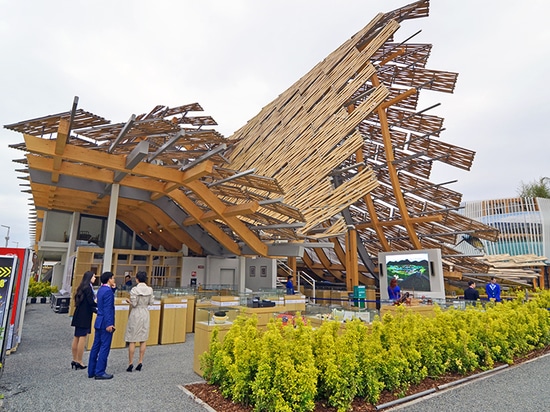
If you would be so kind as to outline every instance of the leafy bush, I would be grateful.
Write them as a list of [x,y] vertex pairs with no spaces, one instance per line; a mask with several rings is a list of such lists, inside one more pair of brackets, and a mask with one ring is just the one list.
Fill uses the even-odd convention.
[[354,398],[361,397],[373,404],[377,403],[383,390],[387,390],[402,396],[411,384],[419,383],[428,376],[436,378],[448,372],[469,373],[476,370],[492,368],[495,363],[513,363],[514,359],[550,344],[550,291],[536,291],[527,302],[524,293],[518,293],[516,299],[502,303],[472,306],[463,310],[434,308],[434,317],[421,316],[400,307],[394,315],[386,314],[382,320],[378,317],[369,326],[358,320],[348,322],[343,329],[341,322],[326,321],[316,330],[304,324],[298,315],[296,326],[283,326],[280,320],[272,320],[265,331],[258,331],[256,318],[238,317],[221,344],[217,332],[213,333],[209,351],[201,356],[201,365],[206,381],[219,386],[223,395],[237,402],[254,406],[255,411],[311,411],[315,408],[314,400],[320,400],[342,412],[350,410]]
[[57,286],[51,286],[49,282],[38,282],[33,278],[31,277],[29,282],[28,291],[28,297],[49,297],[52,293],[56,293],[58,290]]
[[260,355],[257,374],[252,385],[255,410],[264,411],[290,412],[295,411],[310,411],[314,409],[317,390],[317,377],[318,373],[315,363],[312,346],[312,328],[303,324],[301,316],[296,316],[296,327],[289,325],[284,327],[281,320],[271,321],[261,339]]

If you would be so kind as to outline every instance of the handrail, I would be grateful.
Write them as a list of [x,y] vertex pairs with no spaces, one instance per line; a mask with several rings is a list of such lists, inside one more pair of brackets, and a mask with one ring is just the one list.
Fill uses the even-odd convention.
[[[298,271],[296,275],[297,281],[297,290],[300,290],[301,279],[303,278],[306,283],[312,287],[312,300],[315,304],[316,288],[316,280],[305,272],[303,271]],[[280,267],[289,275],[293,275],[293,270],[285,262],[278,260],[277,262],[279,267]],[[278,276],[277,279],[278,281]]]
[[316,292],[316,280],[308,274],[306,272],[300,271],[299,271],[297,275],[298,290],[299,290],[301,277],[302,278],[303,277],[305,282],[309,284],[312,288],[312,302],[316,304],[316,298],[315,300]]
[[[292,271],[293,272],[291,268],[283,262],[279,260],[277,260],[277,265],[283,269],[288,275],[292,275]],[[281,286],[285,287],[285,284],[281,281],[280,281],[278,276],[276,276],[277,284],[281,284]]]

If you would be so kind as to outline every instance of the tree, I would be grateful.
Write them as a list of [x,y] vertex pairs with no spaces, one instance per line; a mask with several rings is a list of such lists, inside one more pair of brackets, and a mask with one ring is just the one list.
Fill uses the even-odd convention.
[[542,198],[550,198],[550,177],[541,177],[537,180],[535,180],[531,183],[524,183],[522,180],[518,193],[519,197],[529,197],[533,198],[537,197]]

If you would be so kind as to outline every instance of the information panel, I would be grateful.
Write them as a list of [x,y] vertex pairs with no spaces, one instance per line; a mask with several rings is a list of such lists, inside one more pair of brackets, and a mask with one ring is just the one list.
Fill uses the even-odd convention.
[[6,337],[12,297],[13,280],[15,276],[17,264],[17,256],[0,256],[0,319],[1,323],[0,340],[0,346],[1,350],[0,355],[0,365],[2,372],[5,357]]

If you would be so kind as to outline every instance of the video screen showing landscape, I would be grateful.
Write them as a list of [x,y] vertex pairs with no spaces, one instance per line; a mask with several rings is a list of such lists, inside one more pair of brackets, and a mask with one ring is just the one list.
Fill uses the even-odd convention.
[[420,253],[422,254],[400,255],[386,255],[386,270],[388,278],[397,277],[399,278],[398,284],[402,290],[413,291],[424,291],[429,292],[431,291],[428,253]]

